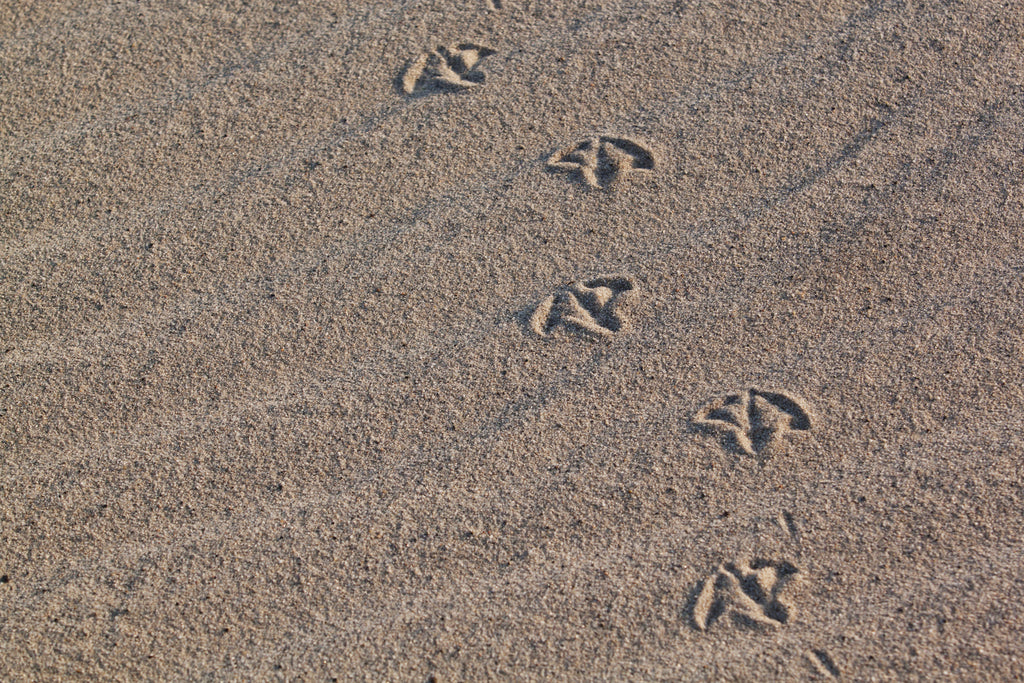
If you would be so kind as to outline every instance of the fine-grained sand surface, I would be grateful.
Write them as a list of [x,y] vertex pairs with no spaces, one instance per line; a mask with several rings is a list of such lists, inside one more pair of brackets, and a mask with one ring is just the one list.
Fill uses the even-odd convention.
[[282,680],[1010,680],[1024,677],[1024,12],[1020,2],[731,2],[482,0],[242,2],[7,2],[0,4],[0,679],[11,680],[275,679]]

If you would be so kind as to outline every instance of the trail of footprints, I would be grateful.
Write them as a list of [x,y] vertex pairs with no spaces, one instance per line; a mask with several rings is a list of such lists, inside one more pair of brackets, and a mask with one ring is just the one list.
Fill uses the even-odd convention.
[[[702,633],[726,622],[767,630],[777,629],[790,621],[794,611],[787,590],[804,576],[795,564],[783,559],[739,560],[722,563],[698,585],[692,611],[693,626]],[[695,429],[718,435],[724,448],[760,458],[783,451],[790,440],[806,437],[814,424],[810,412],[802,400],[786,392],[751,387],[711,399],[697,410],[690,422]],[[633,279],[623,276],[603,276],[566,285],[539,301],[528,318],[527,328],[538,337],[575,336],[593,339],[609,339],[629,329],[622,304],[637,289]],[[595,189],[612,189],[633,174],[655,171],[656,159],[651,147],[627,137],[595,134],[551,153],[546,165],[549,171],[568,174]],[[412,60],[400,77],[401,90],[408,96],[473,90],[488,80],[481,61],[498,53],[495,49],[470,42],[458,42],[425,51]],[[809,649],[805,656],[817,675],[836,680],[840,674],[837,665],[823,649]],[[779,523],[798,544],[801,536],[789,512],[781,514]],[[485,0],[486,7],[494,12],[502,9],[502,0]]]
[[[601,135],[587,137],[552,154],[547,161],[547,169],[557,172],[567,172],[580,178],[590,187],[608,189],[632,173],[652,171],[655,167],[655,156],[652,150],[644,144],[625,137]],[[470,42],[457,42],[424,51],[411,60],[399,78],[402,91],[409,96],[425,95],[434,92],[470,90],[486,83],[486,73],[481,67],[481,60],[498,53],[495,49]],[[490,0],[489,9],[498,10],[502,7],[500,0]]]

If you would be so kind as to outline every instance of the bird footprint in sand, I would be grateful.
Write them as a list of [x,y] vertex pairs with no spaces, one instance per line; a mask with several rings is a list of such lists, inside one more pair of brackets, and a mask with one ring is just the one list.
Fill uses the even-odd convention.
[[595,188],[607,188],[629,172],[653,170],[655,163],[654,156],[650,149],[639,143],[623,138],[602,136],[588,138],[570,147],[558,151],[549,158],[547,165],[551,170],[574,172],[579,173],[588,185]]
[[742,561],[720,564],[715,573],[704,581],[698,594],[693,611],[694,622],[699,630],[706,631],[714,622],[727,615],[731,615],[735,621],[746,625],[775,628],[789,621],[792,608],[783,599],[781,594],[788,584],[798,575],[799,571],[793,564],[785,561],[755,560],[751,562]]
[[603,277],[588,281],[575,283],[545,298],[535,309],[530,319],[530,327],[539,336],[549,336],[558,328],[593,337],[607,337],[623,329],[625,321],[617,310],[619,299],[634,288],[631,279],[623,277]]
[[482,58],[495,54],[495,50],[470,43],[460,43],[452,46],[441,46],[436,49],[423,53],[409,65],[402,77],[402,87],[405,93],[410,95],[415,92],[429,89],[452,90],[462,90],[477,86],[485,82],[485,75],[477,66]]
[[811,427],[810,415],[799,400],[784,393],[763,391],[753,388],[716,399],[699,410],[693,420],[695,426],[719,432],[731,439],[739,450],[749,455],[760,455],[775,448],[787,433],[798,431],[809,431]]

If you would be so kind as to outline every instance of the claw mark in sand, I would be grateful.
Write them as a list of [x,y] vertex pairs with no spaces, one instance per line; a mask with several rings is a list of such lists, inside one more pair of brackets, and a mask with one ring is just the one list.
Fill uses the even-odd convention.
[[812,649],[805,654],[807,658],[817,673],[824,678],[838,680],[840,677],[840,670],[827,652],[821,649]]
[[777,516],[777,521],[780,527],[789,534],[791,538],[799,544],[800,542],[800,532],[795,520],[790,512],[784,510]]

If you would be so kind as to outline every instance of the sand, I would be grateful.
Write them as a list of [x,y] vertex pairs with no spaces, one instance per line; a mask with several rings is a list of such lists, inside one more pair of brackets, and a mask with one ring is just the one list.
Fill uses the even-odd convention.
[[1024,10],[1019,3],[792,3],[488,0],[119,3],[87,0],[0,5],[0,678],[7,680],[1013,680],[1024,676]]

